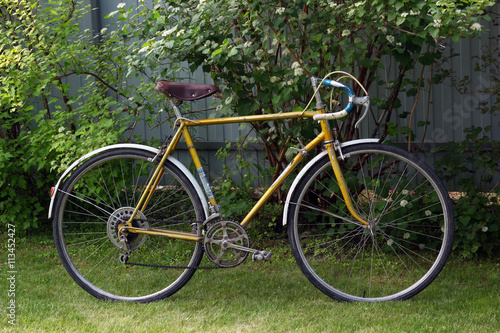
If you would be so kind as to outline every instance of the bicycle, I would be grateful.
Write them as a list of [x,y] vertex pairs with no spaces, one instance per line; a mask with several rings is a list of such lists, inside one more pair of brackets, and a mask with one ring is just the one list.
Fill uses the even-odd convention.
[[[327,120],[343,118],[358,104],[365,116],[369,108],[369,96],[357,97],[347,84],[325,78],[311,80],[316,100],[316,111],[301,111],[285,113],[193,120],[182,117],[178,102],[196,100],[210,96],[219,91],[216,86],[159,81],[156,88],[168,96],[177,118],[174,125],[175,133],[159,149],[137,144],[117,144],[101,148],[78,159],[63,174],[52,190],[49,217],[53,216],[53,230],[57,251],[67,271],[80,287],[98,299],[140,302],[151,302],[171,296],[185,285],[197,270],[219,267],[231,268],[241,264],[251,253],[254,260],[270,260],[271,252],[252,248],[245,228],[263,205],[306,156],[322,143],[325,148],[299,171],[288,192],[283,210],[283,224],[287,226],[291,250],[300,269],[311,283],[328,296],[341,301],[372,301],[405,300],[419,293],[431,283],[441,271],[451,253],[454,231],[454,220],[451,200],[445,187],[429,166],[407,151],[381,143],[376,139],[363,139],[340,143]],[[319,122],[321,130],[315,139],[297,149],[297,154],[241,222],[225,220],[222,216],[189,132],[189,127],[244,122],[280,120],[293,118],[311,118]],[[347,94],[348,104],[342,111],[328,113],[318,90],[322,87],[340,88]],[[185,139],[200,180],[201,186],[185,166],[171,155],[182,135]],[[199,266],[204,252],[215,266]]]

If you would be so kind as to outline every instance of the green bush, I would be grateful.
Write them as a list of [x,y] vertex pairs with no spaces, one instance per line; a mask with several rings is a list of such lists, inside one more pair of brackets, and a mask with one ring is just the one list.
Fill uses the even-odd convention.
[[[456,250],[464,257],[468,258],[479,254],[495,257],[500,251],[500,142],[491,139],[492,131],[500,129],[500,123],[496,126],[480,127],[472,126],[464,130],[465,140],[458,142],[450,142],[432,151],[435,152],[444,152],[444,156],[435,163],[438,172],[445,180],[454,183],[458,192],[455,196],[456,235],[454,245]],[[472,59],[476,61],[474,68],[476,76],[481,76],[485,78],[480,86],[473,85],[470,77],[458,78],[452,68],[440,68],[436,77],[436,81],[448,80],[460,92],[482,93],[486,96],[490,96],[496,101],[491,104],[486,100],[477,99],[476,111],[473,115],[484,114],[497,114],[500,110],[500,82],[498,69],[500,65],[498,54],[500,50],[500,35],[496,35],[481,51],[481,55]]]
[[[97,148],[128,139],[132,134],[135,118],[142,112],[152,110],[156,101],[142,97],[155,88],[150,79],[143,75],[143,63],[138,59],[133,67],[125,59],[138,45],[124,41],[130,38],[130,34],[106,33],[104,28],[99,35],[89,30],[80,31],[79,23],[83,15],[89,13],[90,8],[83,6],[83,2],[67,0],[56,0],[37,2],[23,0],[17,1],[0,0],[0,188],[0,224],[15,223],[19,234],[31,228],[36,228],[47,222],[46,218],[51,186],[55,185],[56,177],[78,157]],[[127,75],[141,75],[142,83],[130,86],[126,84]],[[69,82],[79,82],[76,86]]]
[[437,170],[444,179],[450,181],[455,181],[459,192],[455,196],[455,209],[456,231],[454,246],[463,257],[472,257],[477,254],[483,254],[494,257],[500,249],[500,189],[498,182],[500,175],[500,142],[491,140],[484,129],[479,127],[472,127],[466,130],[466,140],[459,143],[451,142],[434,151],[446,151],[445,155],[436,164]]
[[[441,55],[437,38],[450,38],[455,40],[476,35],[483,28],[477,21],[482,17],[489,19],[483,10],[495,2],[471,1],[399,1],[395,0],[357,1],[298,0],[284,3],[276,1],[177,0],[166,3],[153,1],[152,9],[141,8],[134,16],[131,8],[125,13],[130,22],[125,22],[123,28],[129,29],[138,21],[144,25],[142,52],[152,59],[176,59],[187,63],[191,72],[201,68],[223,89],[223,103],[218,108],[221,114],[244,115],[284,112],[303,109],[313,94],[306,81],[311,75],[322,76],[334,70],[352,71],[366,88],[376,84],[387,89],[388,94],[372,100],[379,110],[373,119],[375,126],[373,135],[384,138],[388,135],[386,123],[396,116],[394,111],[400,103],[398,97],[402,92],[415,97],[425,81],[422,76],[415,80],[410,79],[408,74],[416,65],[431,66]],[[293,120],[288,122],[252,123],[253,128],[264,144],[267,160],[276,177],[287,165],[286,150],[297,143],[296,138],[310,138],[315,134],[312,121]],[[344,139],[349,140],[359,135],[354,126],[360,116],[358,108],[338,127]],[[384,66],[383,57],[394,62],[397,74],[395,79],[388,82],[379,75]],[[361,89],[354,85],[355,93]]]

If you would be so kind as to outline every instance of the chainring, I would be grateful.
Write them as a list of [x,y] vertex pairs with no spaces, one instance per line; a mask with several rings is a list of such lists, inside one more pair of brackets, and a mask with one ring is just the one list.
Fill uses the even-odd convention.
[[249,248],[250,246],[250,239],[244,227],[233,221],[223,220],[221,221],[212,222],[205,234],[204,239],[204,248],[208,258],[213,262],[221,267],[227,268],[234,267],[242,263],[247,257],[249,253],[248,252],[232,248],[226,247],[225,244],[229,243]]

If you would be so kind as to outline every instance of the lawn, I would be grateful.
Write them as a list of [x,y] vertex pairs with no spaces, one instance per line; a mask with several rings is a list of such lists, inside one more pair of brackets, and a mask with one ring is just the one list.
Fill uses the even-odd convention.
[[[234,269],[198,271],[187,285],[169,299],[149,304],[138,304],[103,302],[90,296],[74,283],[61,264],[51,239],[49,235],[16,240],[15,326],[9,324],[7,315],[10,302],[7,257],[2,262],[1,303],[4,314],[0,323],[0,331],[5,332],[198,332],[500,332],[500,263],[490,260],[466,261],[454,256],[434,283],[410,301],[372,304],[357,304],[339,303],[325,296],[309,283],[295,264],[287,247],[280,246],[274,249],[275,255],[272,262],[254,262],[250,260]],[[0,238],[1,244],[7,244],[6,238]]]

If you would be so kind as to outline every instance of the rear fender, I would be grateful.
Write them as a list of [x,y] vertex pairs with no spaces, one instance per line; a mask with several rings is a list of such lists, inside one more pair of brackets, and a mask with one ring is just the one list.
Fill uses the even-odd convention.
[[[51,198],[48,217],[49,219],[52,217],[54,206],[59,188],[68,175],[80,164],[84,161],[100,153],[110,150],[128,148],[142,150],[157,154],[159,149],[139,144],[116,144],[114,145],[106,146],[91,152],[83,156],[74,162],[62,175],[51,192]],[[192,173],[178,160],[170,156],[167,159],[174,164],[192,183],[203,205],[206,217],[208,215],[208,205],[204,193]]]

